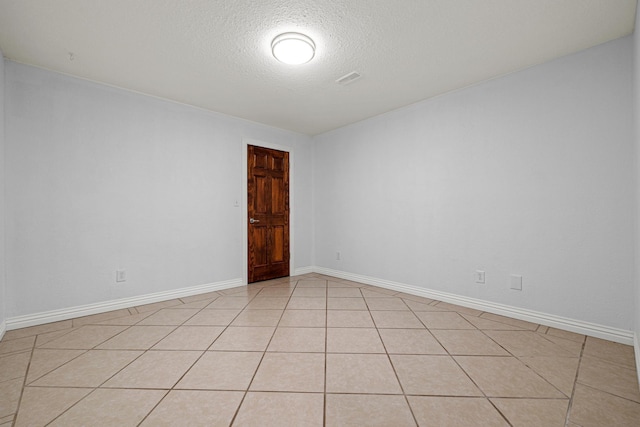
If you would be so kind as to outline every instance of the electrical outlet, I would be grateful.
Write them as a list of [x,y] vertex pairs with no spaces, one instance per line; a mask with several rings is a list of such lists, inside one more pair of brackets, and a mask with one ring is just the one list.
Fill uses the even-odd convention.
[[477,270],[475,274],[475,282],[480,284],[484,284],[485,282],[485,271],[479,270]]
[[520,275],[511,275],[510,278],[510,289],[515,290],[521,291],[522,289],[522,276]]
[[339,252],[336,252],[336,260],[341,260],[341,252],[337,251]]
[[126,271],[124,270],[117,270],[116,273],[116,282],[125,282],[126,280]]

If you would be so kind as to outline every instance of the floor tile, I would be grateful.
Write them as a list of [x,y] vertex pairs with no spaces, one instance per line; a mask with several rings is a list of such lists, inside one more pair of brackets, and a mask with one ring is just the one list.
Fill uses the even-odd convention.
[[277,328],[267,349],[270,352],[325,352],[325,328],[304,328],[286,327],[286,328]]
[[409,310],[409,308],[402,299],[394,297],[367,297],[367,294],[365,294],[365,299],[369,310],[401,310],[399,311]]
[[328,394],[326,401],[326,427],[356,426],[379,427],[399,427],[416,425],[410,409],[404,396],[392,395],[368,395],[346,394]]
[[494,355],[498,356],[505,355],[505,356],[510,354],[479,330],[440,330],[434,329],[431,332],[444,348],[452,355]]
[[371,328],[375,327],[371,316],[368,311],[346,310],[327,310],[327,327],[360,327]]
[[286,307],[289,310],[303,309],[308,310],[323,310],[326,308],[327,302],[325,298],[319,297],[291,297]]
[[376,329],[370,328],[327,328],[327,353],[385,353],[385,349]]
[[469,329],[474,330],[477,329],[459,314],[454,312],[416,312],[416,316],[421,320],[428,329]]
[[236,287],[218,291],[221,295],[226,296],[251,298],[255,296],[263,288],[259,286],[254,285],[250,288],[245,286]]
[[231,324],[234,326],[277,326],[283,313],[283,310],[270,310],[272,309],[256,310],[246,309],[239,314]]
[[243,309],[250,302],[250,298],[244,297],[223,296],[217,299],[207,306],[207,308],[216,309]]
[[285,297],[281,297],[263,298],[256,297],[245,307],[248,309],[284,309],[288,302],[289,302],[289,298]]
[[178,299],[171,299],[173,300],[161,301],[156,303],[152,303],[134,307],[138,313],[142,313],[152,311],[157,311],[164,308],[174,307],[178,305],[184,304]]
[[325,354],[307,353],[266,353],[250,386],[250,391],[277,391],[300,392],[324,392]]
[[640,419],[640,404],[585,386],[578,384],[577,383],[570,415],[570,421],[582,427],[598,427],[605,426],[628,427],[637,427]]
[[287,287],[285,288],[263,288],[257,295],[261,297],[289,297],[294,292],[294,288]]
[[177,309],[201,309],[205,308],[215,301],[215,297],[210,299],[198,300],[178,306],[174,307]]
[[632,346],[612,342],[587,336],[584,348],[584,356],[594,357],[625,366],[629,368],[636,369],[634,350]]
[[36,337],[32,336],[30,337],[20,338],[12,340],[4,341],[4,340],[0,342],[0,358],[4,355],[12,353],[19,352],[32,349],[34,345]]
[[26,383],[28,384],[68,362],[76,358],[86,352],[85,350],[68,350],[46,349],[35,349],[31,358]]
[[97,387],[107,380],[142,354],[142,351],[98,350],[91,350],[81,355],[30,384],[36,386],[80,387]]
[[101,322],[131,315],[130,314],[127,308],[118,310],[86,316],[72,319],[72,323],[73,327],[78,327],[89,324],[98,324]]
[[507,324],[521,328],[533,331],[537,329],[539,325],[537,324],[521,320],[507,317],[490,313],[483,313],[480,317],[490,320]]
[[281,427],[285,426],[306,427],[323,427],[323,415],[324,399],[322,393],[284,393],[248,392],[242,404],[232,426],[253,427]]
[[138,325],[171,325],[176,326],[184,323],[201,310],[197,309],[186,309],[168,308],[166,309],[162,309],[138,323]]
[[578,342],[564,338],[548,334],[543,334],[537,333],[547,340],[558,346],[568,352],[574,357],[580,357],[582,354],[583,343]]
[[577,381],[581,384],[624,398],[640,403],[640,393],[638,385],[638,377],[636,371],[622,366],[607,362],[603,360],[589,357],[584,357],[581,362]]
[[330,393],[368,393],[391,394],[401,394],[402,392],[390,362],[386,355],[374,354],[326,354],[326,391]]
[[215,350],[240,351],[264,351],[266,348],[275,330],[273,327],[229,327],[216,339],[210,349]]
[[155,390],[146,390],[98,389],[90,394],[50,424],[52,426],[62,426],[66,427],[95,425],[97,419],[102,426],[136,426],[154,407],[165,395],[167,391]]
[[512,357],[468,356],[454,356],[456,360],[466,372],[488,397],[559,398],[565,397],[562,393],[517,359]]
[[333,278],[328,280],[327,287],[330,288],[359,288],[363,285],[355,282],[352,282]]
[[251,381],[262,358],[263,352],[219,352],[207,351],[185,375],[174,388],[181,389],[227,390],[247,390]]
[[364,298],[327,298],[327,309],[332,310],[369,310],[366,304]]
[[296,289],[301,288],[326,288],[327,286],[327,280],[318,278],[319,279],[308,279],[298,280]]
[[326,288],[322,287],[298,287],[293,291],[292,297],[326,297],[327,293]]
[[181,297],[180,300],[186,305],[194,302],[205,301],[209,301],[209,303],[218,298],[222,295],[217,292],[213,291],[211,292],[203,293],[185,297]]
[[586,336],[584,335],[568,331],[566,331],[554,328],[549,328],[546,334],[548,335],[555,336],[573,341],[582,344],[585,342]]
[[105,383],[102,387],[117,388],[153,388],[164,389],[173,387],[187,370],[191,367],[202,354],[202,352],[196,351],[148,351],[141,356]]
[[74,330],[68,334],[43,345],[39,348],[77,349],[90,349],[95,347],[126,329],[126,326],[111,326],[87,325]]
[[541,335],[537,333],[529,331],[485,331],[486,334],[512,354],[516,356],[546,356],[567,357],[576,356],[569,351],[546,339]]
[[430,332],[425,329],[378,329],[387,352],[390,354],[447,354],[446,350],[440,345]]
[[165,426],[170,427],[182,425],[187,426],[201,426],[224,427],[229,426],[242,399],[244,394],[240,392],[228,391],[200,391],[172,390],[140,425],[143,427],[148,426]]
[[458,305],[448,303],[444,302],[438,302],[435,306],[444,310],[456,312],[460,314],[466,314],[474,316],[480,316],[484,311],[479,310]]
[[69,328],[61,330],[45,333],[36,336],[35,348],[40,348],[45,344],[49,342],[59,338],[72,332],[76,330]]
[[100,349],[138,350],[145,350],[150,348],[177,328],[174,326],[133,326],[108,340],[95,348]]
[[320,310],[294,310],[287,309],[284,312],[279,324],[282,327],[325,327],[327,316],[325,312]]
[[329,287],[327,291],[327,297],[337,297],[344,298],[353,297],[357,297],[361,298],[362,294],[359,288],[347,287]]
[[477,426],[488,427],[508,427],[509,425],[495,408],[491,404],[487,399],[474,397],[438,397],[416,396],[408,396],[409,403],[420,426],[436,426],[459,427]]
[[509,324],[486,319],[482,317],[479,317],[463,313],[460,313],[462,317],[477,328],[481,330],[527,330],[527,329]]
[[157,350],[206,350],[223,331],[225,327],[217,326],[180,326],[155,345],[152,349]]
[[568,399],[513,399],[495,398],[491,400],[514,426],[533,427],[543,426],[548,427],[564,427],[569,401]]
[[575,358],[541,357],[520,357],[519,359],[526,365],[562,392],[567,396],[571,396],[575,382],[579,359]]
[[16,413],[23,384],[23,378],[17,378],[0,383],[0,417],[4,417]]
[[427,303],[419,302],[413,300],[407,299],[402,299],[405,303],[412,311],[417,312],[421,312],[425,311],[430,312],[441,312],[445,311],[445,310],[434,305],[431,305]]
[[46,425],[92,391],[90,388],[66,388],[26,387],[22,398],[20,410],[16,422],[16,427],[25,426],[42,426]]
[[411,328],[424,329],[424,325],[420,321],[411,311],[372,311],[370,312],[375,324],[377,328],[398,328],[407,329]]
[[63,321],[55,322],[29,327],[6,331],[6,332],[1,342],[4,343],[4,342],[20,338],[29,337],[56,331],[64,330],[72,328],[72,320],[65,320]]
[[435,300],[428,298],[410,294],[400,292],[396,294],[393,296],[400,298],[401,298],[407,302],[407,300],[423,304],[430,304],[435,302]]
[[97,324],[104,325],[134,325],[148,317],[154,313],[152,312],[146,312],[142,313],[126,316],[116,318],[100,322]]
[[388,298],[398,293],[395,291],[385,289],[373,286],[364,286],[360,289],[362,293],[365,298]]
[[186,326],[226,326],[230,324],[240,312],[240,309],[213,309],[205,308],[196,314],[183,324]]
[[450,356],[412,355],[391,355],[391,360],[399,379],[406,394],[452,396],[482,396],[480,391]]
[[28,352],[15,353],[0,357],[0,382],[6,381],[17,378],[24,378],[31,358],[31,351],[26,351]]

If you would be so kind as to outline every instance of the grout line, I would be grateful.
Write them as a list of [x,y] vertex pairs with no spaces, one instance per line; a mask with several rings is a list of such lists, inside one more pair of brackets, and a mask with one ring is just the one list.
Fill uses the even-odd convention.
[[[419,425],[417,418],[410,403],[408,399],[407,393],[405,392],[404,387],[398,375],[396,368],[391,359],[391,356],[388,351],[378,327],[373,319],[375,329],[381,342],[383,347],[389,363],[393,371],[407,406],[416,425]],[[373,318],[370,309],[368,314]]]
[[325,302],[325,318],[324,333],[325,337],[324,354],[324,376],[323,399],[323,427],[326,427],[327,401],[327,365],[328,343],[328,305],[329,291],[328,280],[326,281]]
[[565,425],[569,425],[576,390],[578,382],[578,379],[586,345],[586,336],[583,341],[578,364],[574,378],[572,390],[571,394],[567,408],[565,419]]
[[[284,312],[291,299],[293,291],[288,298],[286,303],[283,309],[279,319],[268,342],[265,347],[261,357],[249,382],[242,398],[231,420],[229,426],[233,425],[248,394],[251,386],[258,372],[273,338],[284,315]],[[294,286],[294,293],[297,286],[298,282],[297,280]],[[248,303],[243,310],[240,313],[247,309]],[[256,297],[258,293],[252,299],[252,300]]]
[[[446,354],[467,377],[471,382],[478,390],[482,395],[487,402],[492,406],[509,425],[509,426],[513,426],[506,416],[497,407],[489,398],[484,391],[476,382],[470,375],[460,364],[450,352],[443,344],[438,338],[417,315],[409,306],[409,308],[420,321],[424,326],[427,331],[431,334],[438,343],[444,350]],[[474,328],[468,330],[481,330],[478,328],[458,313],[458,315]]]
[[[140,426],[149,416],[165,399],[169,394],[172,390],[173,389],[168,389],[170,390],[166,390],[165,394],[158,401],[147,413],[140,421],[136,426]],[[147,389],[145,390],[149,390],[151,389]]]
[[33,356],[35,350],[35,346],[37,341],[37,334],[33,341],[33,343],[30,351],[29,360],[22,384],[19,398],[15,408],[15,412],[13,417],[13,421],[12,425],[15,425],[24,394],[26,386],[26,383]]

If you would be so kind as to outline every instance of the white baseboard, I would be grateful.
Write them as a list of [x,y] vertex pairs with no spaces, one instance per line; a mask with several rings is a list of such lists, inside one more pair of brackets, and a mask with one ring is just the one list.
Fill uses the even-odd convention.
[[[312,273],[317,273],[371,285],[463,306],[573,332],[634,346],[637,366],[640,366],[640,338],[634,332],[535,311],[453,294],[347,272],[312,266],[299,268],[294,271],[294,276]],[[209,292],[243,286],[242,279],[233,279],[214,283],[121,299],[9,318],[0,324],[0,340],[6,331],[95,314]]]
[[[53,322],[105,312],[163,301],[205,293],[220,290],[243,286],[242,279],[233,279],[230,280],[167,291],[120,299],[44,312],[10,318],[6,320],[6,330],[10,330]],[[5,323],[3,321],[2,325],[4,334]]]
[[634,334],[634,348],[635,356],[636,368],[638,379],[639,385],[640,383],[640,368],[639,370],[640,364],[640,337],[638,332],[636,331]]
[[[319,267],[314,267],[314,272],[326,275],[384,288],[441,301],[526,321],[607,340],[629,345],[634,345],[634,332],[554,315],[492,302],[424,288],[346,272]],[[636,359],[638,360],[638,344],[636,344]]]
[[297,276],[307,274],[314,273],[315,271],[313,266],[308,266],[306,267],[296,268],[293,273],[292,276]]

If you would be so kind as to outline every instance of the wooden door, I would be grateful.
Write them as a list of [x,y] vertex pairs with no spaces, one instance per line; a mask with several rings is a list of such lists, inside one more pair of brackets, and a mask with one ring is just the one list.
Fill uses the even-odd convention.
[[289,276],[289,153],[261,147],[248,145],[248,279],[249,283],[281,277]]

